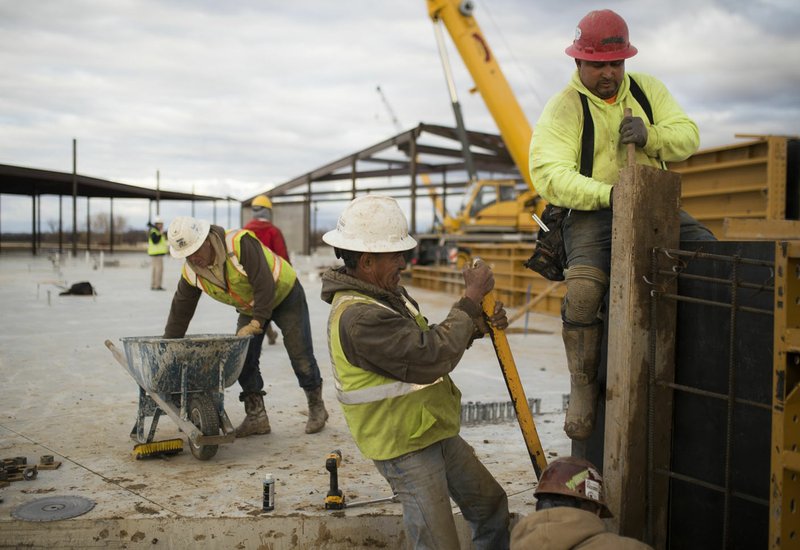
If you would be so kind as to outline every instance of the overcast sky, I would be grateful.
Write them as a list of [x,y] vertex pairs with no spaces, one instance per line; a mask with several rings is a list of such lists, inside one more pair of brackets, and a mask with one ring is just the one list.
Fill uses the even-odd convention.
[[[395,134],[396,128],[376,89],[379,84],[404,129],[422,122],[452,125],[454,120],[425,0],[251,0],[0,0],[0,163],[71,172],[73,138],[78,139],[78,173],[155,189],[158,169],[162,189],[245,198]],[[639,54],[626,62],[626,69],[660,76],[700,128],[702,148],[736,143],[735,133],[798,135],[800,128],[800,3],[796,0],[720,1],[716,0],[622,1],[477,0],[475,16],[533,127],[546,100],[566,84],[575,66],[563,49],[571,43],[577,22],[591,9],[612,8],[626,19]],[[467,128],[498,132],[479,95],[469,93],[472,83],[448,37],[448,43]],[[0,230],[30,229],[30,199],[1,195]],[[143,226],[148,216],[146,201],[115,201],[115,214],[125,215],[132,226]],[[42,219],[57,219],[57,203],[52,198]],[[109,210],[107,202],[98,200],[91,213]],[[226,212],[217,221],[227,223]]]

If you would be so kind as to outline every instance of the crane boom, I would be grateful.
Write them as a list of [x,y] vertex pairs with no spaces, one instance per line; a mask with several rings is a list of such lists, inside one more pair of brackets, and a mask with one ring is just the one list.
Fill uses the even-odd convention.
[[434,22],[442,21],[447,29],[481,96],[496,123],[510,155],[531,191],[535,192],[528,168],[528,154],[532,132],[531,126],[493,54],[476,20],[472,15],[473,5],[470,0],[427,0],[429,15]]

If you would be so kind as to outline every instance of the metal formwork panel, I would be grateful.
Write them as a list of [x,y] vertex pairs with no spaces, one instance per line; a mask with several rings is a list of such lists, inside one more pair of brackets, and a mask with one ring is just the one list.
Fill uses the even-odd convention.
[[767,537],[769,468],[770,376],[772,329],[772,277],[773,251],[771,243],[683,243],[684,256],[678,256],[679,289],[674,381],[661,380],[656,383],[672,388],[673,401],[672,444],[669,471],[657,470],[650,475],[669,478],[668,522],[665,545],[669,548],[763,548]]
[[[768,536],[772,383],[773,283],[774,247],[772,242],[705,242],[681,242],[681,250],[657,252],[672,255],[675,269],[652,275],[651,282],[660,277],[678,277],[677,295],[665,294],[653,287],[660,300],[677,300],[674,380],[658,379],[653,382],[669,391],[669,402],[654,402],[651,406],[652,414],[671,414],[670,434],[650,433],[642,445],[651,445],[651,439],[670,441],[668,468],[649,464],[647,484],[667,484],[666,497],[654,492],[649,498],[648,529],[652,543],[657,549],[765,548]],[[601,393],[596,430],[586,443],[573,444],[573,453],[582,455],[602,468],[605,418],[605,363],[600,371]],[[654,354],[666,352],[655,348]]]
[[776,244],[775,282],[774,357],[772,425],[769,547],[773,549],[800,549],[800,452],[798,448],[800,444],[800,241]]
[[670,164],[670,169],[681,174],[682,184],[681,202],[684,209],[702,222],[717,235],[724,239],[723,223],[726,218],[741,218],[774,220],[797,219],[800,212],[800,195],[798,191],[798,157],[800,153],[799,139],[777,136],[764,136],[757,140],[700,151],[684,161]]

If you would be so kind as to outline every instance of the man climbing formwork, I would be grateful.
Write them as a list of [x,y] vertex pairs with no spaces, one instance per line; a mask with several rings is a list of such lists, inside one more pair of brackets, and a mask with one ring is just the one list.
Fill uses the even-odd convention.
[[[548,101],[537,123],[531,142],[529,166],[534,186],[549,203],[567,212],[561,224],[567,264],[564,274],[567,290],[562,306],[562,332],[571,379],[570,399],[564,427],[566,433],[572,440],[586,440],[593,432],[599,389],[597,380],[604,326],[600,311],[609,287],[612,227],[613,189],[626,162],[626,144],[635,144],[636,163],[661,168],[666,161],[681,161],[693,154],[699,146],[698,128],[658,79],[642,73],[625,73],[625,61],[638,52],[629,40],[628,27],[622,17],[610,10],[591,11],[579,22],[573,43],[565,52],[575,59],[576,70],[568,86]],[[680,240],[714,240],[712,233],[688,214],[680,210]],[[632,109],[633,116],[623,116],[626,108]]]

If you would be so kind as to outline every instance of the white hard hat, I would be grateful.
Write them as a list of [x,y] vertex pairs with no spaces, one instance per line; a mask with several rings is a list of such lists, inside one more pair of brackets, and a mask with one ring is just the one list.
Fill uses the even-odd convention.
[[169,226],[167,235],[170,248],[170,253],[173,258],[185,258],[197,251],[203,243],[208,235],[210,230],[210,222],[185,216],[181,216],[174,219]]
[[159,216],[154,219],[154,224],[163,224],[164,222],[163,218],[162,218]]
[[405,251],[413,249],[417,243],[408,233],[408,227],[406,218],[395,199],[387,196],[373,195],[365,195],[352,200],[339,217],[336,229],[327,232],[322,237],[324,242],[336,248],[353,251],[376,253]]

